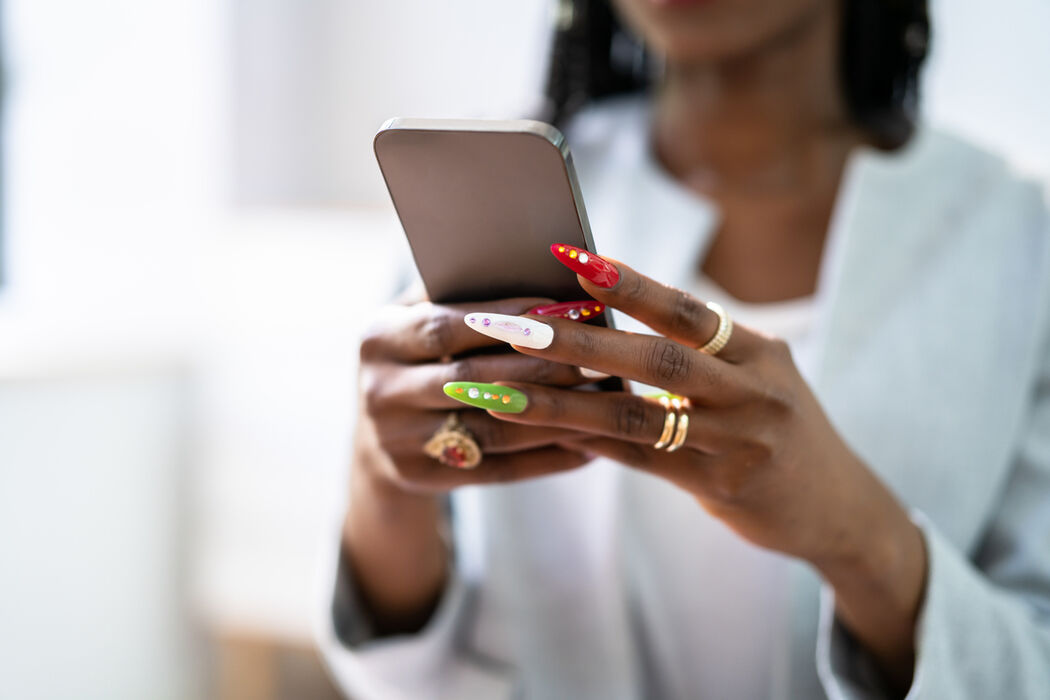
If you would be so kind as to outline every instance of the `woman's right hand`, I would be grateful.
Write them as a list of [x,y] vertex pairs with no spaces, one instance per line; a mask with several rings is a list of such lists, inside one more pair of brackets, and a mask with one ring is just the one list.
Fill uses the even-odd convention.
[[[497,348],[503,344],[469,329],[462,320],[466,311],[485,311],[515,315],[550,300],[523,298],[455,307],[423,302],[385,307],[360,347],[359,414],[355,435],[350,482],[350,500],[344,527],[344,547],[360,594],[380,634],[413,631],[425,623],[441,593],[447,576],[448,556],[443,536],[445,515],[438,495],[458,486],[524,480],[584,465],[588,458],[558,445],[579,435],[575,431],[537,427],[498,421],[479,409],[469,409],[444,394],[442,387],[447,381],[524,381],[564,387],[588,383],[577,368],[512,352],[479,353],[488,347]],[[467,470],[446,466],[423,453],[423,445],[454,410],[482,449],[483,459],[476,468]]]

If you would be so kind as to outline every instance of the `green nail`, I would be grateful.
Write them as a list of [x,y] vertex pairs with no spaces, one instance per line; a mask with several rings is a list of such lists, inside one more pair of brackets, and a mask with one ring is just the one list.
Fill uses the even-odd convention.
[[665,392],[654,392],[643,394],[643,398],[652,399],[658,400],[663,397],[670,399],[677,398],[683,398],[680,396],[669,392]]
[[522,392],[512,388],[492,384],[468,382],[450,382],[445,384],[443,388],[445,393],[452,398],[469,405],[498,412],[519,413],[523,411],[527,404],[527,396]]

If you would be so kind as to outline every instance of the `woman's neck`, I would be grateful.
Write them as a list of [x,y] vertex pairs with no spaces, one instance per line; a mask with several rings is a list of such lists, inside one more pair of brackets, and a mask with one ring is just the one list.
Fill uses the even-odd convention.
[[657,156],[674,176],[701,191],[791,189],[812,180],[812,168],[825,169],[816,161],[844,158],[844,153],[860,139],[857,131],[850,124],[839,86],[838,65],[839,17],[831,2],[804,18],[790,30],[770,40],[751,54],[715,63],[667,63],[663,81],[656,96],[653,139]]

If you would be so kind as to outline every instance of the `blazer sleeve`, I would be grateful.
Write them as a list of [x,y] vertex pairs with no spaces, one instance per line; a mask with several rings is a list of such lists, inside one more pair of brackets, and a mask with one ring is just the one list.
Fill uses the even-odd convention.
[[[1044,343],[1031,409],[1001,501],[973,559],[967,557],[919,512],[912,515],[924,534],[929,564],[926,592],[916,631],[916,668],[907,699],[948,698],[959,700],[1002,698],[1021,700],[1050,697],[1050,343]],[[834,618],[834,596],[827,586],[823,592],[817,654],[818,671],[829,698],[888,698],[870,659]]]
[[460,642],[464,626],[469,624],[475,589],[457,562],[450,572],[450,577],[436,610],[423,629],[414,634],[378,638],[374,636],[368,617],[357,596],[353,573],[342,555],[341,535],[337,534],[326,549],[326,561],[321,578],[324,591],[316,598],[322,603],[316,617],[315,637],[331,676],[346,695],[357,700],[405,700],[451,698],[500,698],[512,696],[513,681],[505,671],[472,656]]

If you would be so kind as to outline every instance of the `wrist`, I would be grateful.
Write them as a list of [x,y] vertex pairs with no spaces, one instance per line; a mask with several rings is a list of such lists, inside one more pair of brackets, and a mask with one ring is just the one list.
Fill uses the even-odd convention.
[[856,498],[842,500],[842,524],[833,531],[843,533],[836,548],[812,562],[825,579],[836,591],[861,590],[904,608],[912,604],[914,596],[912,583],[918,569],[925,570],[925,553],[921,533],[904,508],[881,482],[865,469],[864,474],[870,478],[861,481]]
[[351,469],[349,502],[343,525],[343,549],[356,581],[358,591],[380,634],[410,632],[419,629],[429,618],[444,588],[450,564],[449,548],[444,532],[446,528],[444,511],[440,496],[410,492],[379,476],[359,460]]
[[814,564],[835,595],[835,616],[873,657],[893,687],[902,691],[910,687],[915,657],[915,627],[925,588],[927,562],[925,546],[921,532],[898,502],[886,491],[887,501],[867,518],[858,513],[858,521],[864,524],[852,547],[846,548],[841,555]]
[[413,540],[428,539],[425,534],[441,528],[444,518],[440,495],[410,491],[402,487],[392,479],[385,476],[370,464],[372,460],[366,455],[356,460],[350,471],[349,486],[349,499],[344,525],[344,541],[349,547],[356,539],[391,539],[410,534]]

